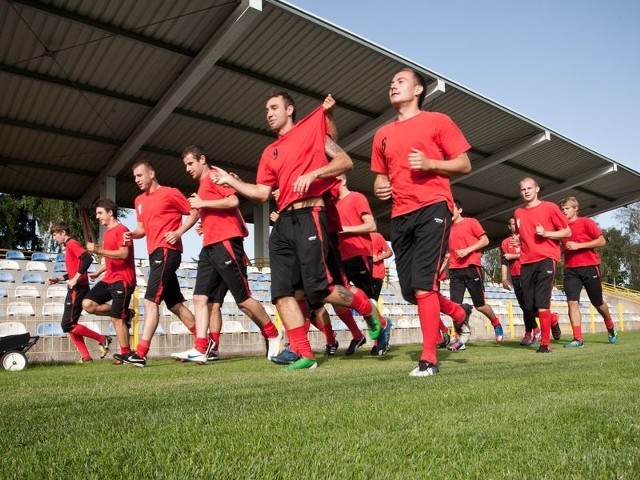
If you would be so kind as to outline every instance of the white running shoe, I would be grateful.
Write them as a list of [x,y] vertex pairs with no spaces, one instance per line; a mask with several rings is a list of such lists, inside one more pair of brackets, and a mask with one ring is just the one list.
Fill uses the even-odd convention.
[[283,336],[282,332],[278,329],[278,336],[274,338],[267,339],[267,359],[271,362],[272,358],[280,354],[282,349],[282,344]]
[[189,350],[182,352],[172,353],[170,357],[185,361],[194,362],[201,365],[205,364],[207,360],[207,354],[199,352],[195,347]]

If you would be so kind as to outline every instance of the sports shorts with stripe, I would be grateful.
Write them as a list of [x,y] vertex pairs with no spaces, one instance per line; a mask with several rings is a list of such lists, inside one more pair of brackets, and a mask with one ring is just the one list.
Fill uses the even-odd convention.
[[391,240],[402,294],[404,299],[409,302],[415,304],[415,290],[438,291],[438,284],[439,270],[448,248],[449,236],[452,216],[445,201],[429,205],[400,216],[391,219]]
[[599,268],[598,266],[585,266],[583,267],[565,268],[564,273],[564,289],[568,301],[579,301],[583,285],[592,305],[598,307],[604,304],[602,286]]
[[484,282],[482,272],[480,266],[474,265],[462,268],[449,269],[450,291],[450,299],[456,303],[462,304],[464,297],[465,289],[469,291],[474,307],[478,308],[485,305],[484,286]]
[[526,308],[535,314],[538,309],[549,309],[550,305],[556,270],[556,262],[552,259],[548,258],[537,262],[522,264],[520,278],[523,291],[523,300]]
[[133,294],[134,288],[126,284],[122,281],[118,281],[113,283],[107,283],[100,281],[91,288],[85,298],[101,305],[111,301],[110,317],[126,320],[128,316],[128,311],[132,294]]
[[149,275],[146,293],[144,299],[159,304],[164,300],[166,305],[169,309],[176,305],[185,301],[181,291],[176,273],[181,261],[181,253],[175,250],[162,247],[158,247],[149,257]]
[[78,322],[83,310],[82,306],[82,302],[89,291],[89,285],[76,285],[73,289],[69,289],[66,296],[63,314],[61,321],[61,325],[63,332],[67,333],[71,331]]

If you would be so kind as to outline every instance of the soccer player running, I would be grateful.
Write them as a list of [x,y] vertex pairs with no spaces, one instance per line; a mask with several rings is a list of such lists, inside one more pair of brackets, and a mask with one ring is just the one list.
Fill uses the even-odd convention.
[[373,252],[372,254],[373,266],[372,274],[374,285],[374,298],[377,302],[380,296],[386,274],[386,269],[384,260],[393,256],[393,252],[383,235],[378,232],[371,232],[371,236]]
[[193,298],[195,307],[196,329],[196,336],[193,349],[178,353],[173,353],[172,357],[201,364],[206,363],[208,356],[209,340],[208,331],[210,316],[209,300],[221,303],[228,288],[241,311],[250,317],[259,328],[267,342],[267,358],[270,360],[280,352],[282,336],[273,323],[261,303],[251,297],[247,275],[246,258],[243,244],[248,232],[238,207],[239,200],[234,189],[217,185],[211,179],[209,175],[211,171],[204,148],[197,145],[191,145],[186,147],[182,153],[182,159],[188,174],[199,183],[198,192],[188,199],[191,207],[198,210],[202,223],[203,247],[200,253]]
[[550,306],[557,262],[560,261],[560,240],[567,237],[571,234],[567,221],[557,205],[551,202],[540,200],[538,196],[540,188],[536,180],[530,177],[525,177],[519,184],[521,197],[524,201],[524,205],[516,209],[514,216],[517,232],[519,236],[521,252],[521,281],[525,306],[532,312],[537,312],[540,321],[541,339],[537,353],[551,353],[550,342],[551,329],[554,328],[554,339],[560,339],[560,330],[556,317],[555,324],[550,310]]
[[96,278],[105,273],[104,277],[88,292],[82,303],[83,309],[90,314],[110,316],[116,332],[116,336],[120,347],[120,353],[114,354],[115,364],[122,364],[125,358],[131,354],[129,339],[129,330],[131,318],[133,313],[129,308],[130,300],[136,285],[134,255],[134,248],[132,240],[125,239],[125,234],[130,230],[117,220],[118,207],[113,200],[105,198],[96,202],[96,217],[102,226],[106,227],[103,237],[101,246],[91,242],[86,243],[87,251],[104,257],[104,264],[95,272],[91,274],[91,278]]
[[270,198],[272,190],[279,189],[277,207],[279,214],[271,233],[269,243],[272,299],[286,328],[290,343],[289,348],[273,360],[277,363],[288,364],[285,370],[309,369],[317,368],[317,364],[308,339],[308,326],[295,295],[298,286],[303,285],[305,298],[314,309],[326,303],[356,309],[368,322],[370,338],[377,339],[381,331],[379,312],[359,288],[354,292],[344,286],[335,284],[327,265],[329,245],[324,195],[337,185],[337,177],[353,168],[352,159],[327,134],[327,120],[324,106],[319,107],[294,126],[296,109],[294,99],[286,92],[275,92],[266,101],[266,118],[272,131],[279,137],[264,150],[258,168],[256,184],[247,183],[220,169],[215,170],[213,177],[218,184],[227,184],[243,195],[255,201],[266,202]]
[[[143,160],[135,163],[132,168],[134,180],[143,193],[136,197],[134,203],[137,219],[137,225],[134,231],[125,234],[125,239],[138,239],[146,237],[147,249],[149,256],[149,278],[144,300],[145,312],[145,319],[143,332],[134,353],[123,359],[124,363],[144,366],[151,342],[159,323],[159,305],[163,300],[171,312],[175,314],[195,336],[195,322],[193,314],[184,304],[185,300],[181,292],[176,272],[180,265],[183,248],[181,238],[198,220],[197,210],[191,208],[186,198],[178,189],[160,185],[154,166],[149,161]],[[188,215],[186,222],[182,222],[182,215]]]
[[67,292],[61,324],[63,332],[67,333],[81,355],[81,359],[77,363],[91,362],[92,358],[88,350],[83,337],[90,338],[99,342],[100,358],[104,358],[108,352],[111,341],[111,337],[100,334],[78,323],[82,310],[82,302],[89,290],[89,284],[87,271],[93,260],[92,256],[87,252],[77,240],[70,235],[70,228],[66,222],[61,221],[52,224],[50,231],[54,241],[65,248],[65,256],[66,274],[62,277],[53,277],[48,280],[49,285],[61,282],[66,282]]
[[[481,266],[481,250],[489,244],[489,240],[483,228],[477,219],[462,216],[463,207],[460,201],[455,199],[449,243],[449,266],[450,294],[451,300],[457,303],[463,303],[465,289],[469,292],[475,308],[489,319],[494,329],[496,341],[500,343],[503,339],[503,328],[491,306],[486,303],[484,293],[484,284]],[[462,335],[452,344],[447,348],[451,351],[464,350],[470,335],[470,331]]]
[[595,249],[606,246],[606,241],[602,232],[596,222],[587,217],[579,217],[579,201],[574,197],[568,197],[560,201],[559,205],[569,224],[571,235],[563,241],[564,251],[564,290],[567,296],[568,312],[573,332],[573,340],[563,346],[569,348],[583,347],[584,343],[581,327],[582,320],[579,305],[581,291],[584,286],[591,303],[598,311],[603,318],[608,334],[609,343],[615,343],[618,336],[608,306],[603,300],[602,287],[599,266],[600,262],[598,254]]
[[467,173],[472,169],[466,151],[471,147],[456,124],[445,114],[422,111],[420,107],[426,95],[426,82],[418,72],[404,67],[393,76],[389,89],[390,102],[397,113],[397,119],[379,129],[374,136],[371,164],[371,170],[376,173],[374,193],[381,200],[392,200],[391,223],[391,243],[396,256],[396,264],[403,297],[411,303],[417,304],[423,339],[422,353],[417,367],[410,372],[410,376],[431,376],[438,372],[436,347],[439,338],[440,310],[452,317],[457,324],[463,323],[467,315],[463,307],[452,302],[438,291],[438,279],[444,256],[447,250],[453,209],[453,202],[449,176]]
[[[525,333],[520,343],[523,346],[530,346],[538,343],[540,339],[540,330],[536,322],[535,315],[530,310],[525,307],[520,275],[521,271],[520,255],[520,242],[519,237],[516,231],[515,219],[511,216],[508,227],[512,234],[501,242],[501,280],[503,288],[510,290],[513,288],[518,303],[523,313],[523,320],[525,327]],[[509,283],[509,276],[511,280]]]
[[[377,300],[373,280],[373,246],[370,234],[376,230],[376,224],[368,201],[364,195],[350,190],[347,184],[347,178],[344,174],[337,177],[340,182],[339,187],[338,200],[334,203],[340,225],[337,234],[338,251],[341,265],[346,276],[345,286],[350,282],[356,287],[360,289],[371,299]],[[336,313],[348,327],[353,337],[346,352],[347,356],[354,355],[360,347],[366,343],[365,336],[357,325],[350,309],[343,307],[334,307]],[[376,345],[376,350],[372,354],[380,356],[386,354],[389,347],[389,341],[391,325],[382,315],[380,318],[384,341]]]

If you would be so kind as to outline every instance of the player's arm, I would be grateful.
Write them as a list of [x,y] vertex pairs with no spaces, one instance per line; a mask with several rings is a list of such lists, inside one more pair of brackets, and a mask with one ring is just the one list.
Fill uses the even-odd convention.
[[292,186],[295,193],[302,195],[307,192],[312,182],[319,178],[330,178],[339,176],[350,171],[353,167],[353,162],[349,155],[335,142],[327,135],[325,143],[325,153],[330,160],[326,165],[298,177]]
[[383,200],[387,200],[391,198],[392,194],[392,189],[390,181],[388,175],[378,173],[374,181],[374,194],[378,199]]
[[167,242],[172,245],[176,243],[197,221],[199,218],[198,211],[193,207],[189,212],[187,218],[181,225],[177,230],[165,232],[164,236]]
[[568,250],[591,249],[604,247],[607,244],[603,234],[602,234],[596,238],[586,242],[575,242],[567,241],[565,244],[565,248]]
[[214,199],[204,200],[200,198],[198,194],[194,193],[188,200],[192,208],[228,209],[235,208],[239,207],[239,200],[237,195],[230,195],[226,197],[219,199]]
[[387,247],[373,255],[373,260],[377,262],[391,257],[394,254],[388,246]]
[[463,258],[473,252],[480,250],[485,247],[489,244],[489,240],[486,234],[482,234],[478,240],[478,241],[471,245],[465,248],[456,250],[456,254],[458,258]]
[[508,266],[503,263],[501,265],[501,283],[503,288],[506,289],[510,290],[511,286],[509,280],[508,270]]
[[327,123],[327,132],[330,137],[336,142],[338,141],[338,132],[336,123],[333,114],[336,101],[329,92],[322,105]]
[[210,174],[211,180],[218,185],[226,185],[236,190],[241,195],[253,201],[263,203],[269,200],[271,195],[272,187],[261,184],[254,184],[242,181],[237,175],[225,171],[217,167],[212,167]]
[[125,233],[125,238],[130,239],[138,239],[143,238],[146,234],[145,229],[143,223],[139,221],[137,224],[136,228],[132,231],[128,232]]
[[536,225],[536,234],[540,236],[545,238],[549,238],[555,240],[560,240],[571,236],[571,231],[569,226],[562,228],[558,230],[545,230],[541,224]]
[[124,245],[120,247],[116,250],[108,250],[104,249],[100,246],[89,241],[86,246],[87,251],[108,258],[118,260],[124,260],[128,257],[129,253],[129,248]]
[[465,174],[471,172],[471,163],[466,152],[452,159],[444,160],[429,159],[421,150],[413,148],[408,157],[409,163],[413,170],[429,171],[449,176]]
[[360,234],[376,232],[377,228],[375,220],[372,214],[365,213],[361,217],[363,223],[359,225],[351,226],[342,226],[342,233],[351,233]]

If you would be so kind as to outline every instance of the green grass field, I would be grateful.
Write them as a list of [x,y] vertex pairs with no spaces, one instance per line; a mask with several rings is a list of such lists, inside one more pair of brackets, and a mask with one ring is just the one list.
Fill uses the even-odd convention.
[[568,351],[555,342],[553,354],[541,355],[514,342],[473,344],[463,353],[440,352],[440,373],[437,377],[414,378],[407,376],[418,360],[419,346],[394,347],[385,358],[373,358],[362,352],[354,357],[322,358],[316,371],[280,372],[280,368],[260,357],[228,358],[205,367],[151,358],[145,369],[113,365],[107,360],[81,365],[30,365],[21,372],[0,372],[0,478],[5,479],[260,479],[411,479],[464,478],[631,479],[640,477],[640,332],[625,332],[616,345],[608,345],[605,334],[587,335],[585,348]]

